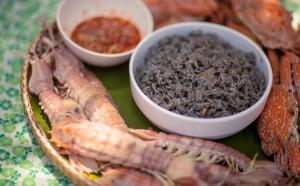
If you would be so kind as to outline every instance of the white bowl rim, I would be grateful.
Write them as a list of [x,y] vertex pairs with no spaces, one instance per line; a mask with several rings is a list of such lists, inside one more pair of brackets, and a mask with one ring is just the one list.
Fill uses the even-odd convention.
[[[56,17],[56,22],[58,26],[58,28],[60,32],[67,41],[72,45],[83,52],[88,53],[88,54],[100,57],[119,57],[126,56],[132,53],[136,49],[138,45],[137,45],[132,49],[131,50],[119,53],[112,54],[95,52],[87,49],[79,45],[72,40],[66,33],[62,27],[62,22],[61,24],[60,18],[61,10],[64,5],[67,1],[68,0],[62,0],[59,5],[57,10]],[[154,24],[153,17],[149,9],[145,4],[145,3],[139,0],[131,0],[131,1],[136,3],[145,11],[145,15],[147,18],[149,29],[148,27],[147,33],[145,38],[152,32],[154,28]],[[140,43],[144,38],[140,38],[142,39],[138,42]]]
[[[142,96],[145,101],[156,109],[175,118],[175,119],[184,120],[190,122],[204,122],[208,124],[212,124],[227,121],[232,121],[239,118],[252,112],[267,99],[272,87],[273,78],[271,66],[269,61],[265,54],[259,46],[253,41],[249,38],[243,34],[228,27],[223,26],[218,24],[206,22],[186,22],[182,23],[179,23],[164,27],[157,30],[143,39],[143,41],[138,44],[130,60],[129,69],[129,73],[131,82],[136,90],[137,90],[138,94]],[[251,106],[245,110],[242,111],[229,116],[213,118],[199,118],[188,116],[182,115],[168,110],[162,107],[154,102],[147,96],[143,92],[137,84],[134,74],[133,69],[133,63],[139,49],[143,44],[153,37],[159,34],[164,31],[171,30],[182,27],[186,27],[187,26],[196,26],[200,27],[193,30],[201,30],[202,26],[208,27],[207,26],[231,32],[240,37],[244,39],[251,45],[253,45],[256,50],[258,50],[262,58],[263,63],[267,66],[267,73],[269,77],[265,90],[263,94],[256,103]]]

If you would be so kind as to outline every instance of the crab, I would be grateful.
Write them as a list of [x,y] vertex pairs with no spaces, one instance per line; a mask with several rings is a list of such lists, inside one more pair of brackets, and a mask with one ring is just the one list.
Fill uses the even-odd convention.
[[262,43],[266,47],[271,49],[275,49],[292,50],[299,54],[300,50],[300,40],[299,33],[293,29],[292,24],[292,17],[288,11],[283,7],[280,0],[231,0],[233,8],[237,16],[252,32]]
[[257,127],[260,138],[263,151],[268,155],[274,155],[275,162],[279,163],[288,168],[292,174],[296,176],[300,175],[300,161],[299,138],[298,129],[299,131],[299,115],[300,81],[300,58],[295,54],[291,52],[285,52],[278,63],[278,57],[274,56],[277,53],[269,52],[269,56],[273,69],[277,70],[273,72],[276,78],[280,77],[280,79],[273,82],[273,86],[265,108],[258,121]]

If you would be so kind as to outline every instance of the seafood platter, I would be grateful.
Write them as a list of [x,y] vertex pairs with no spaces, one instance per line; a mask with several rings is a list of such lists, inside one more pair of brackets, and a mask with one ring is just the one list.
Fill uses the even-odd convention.
[[21,73],[21,85],[23,101],[30,126],[41,147],[56,166],[76,185],[153,186],[160,185],[299,185],[300,165],[299,135],[300,79],[300,31],[292,27],[292,17],[279,0],[143,0],[90,0],[85,2],[78,0],[63,0],[58,8],[56,21],[51,23],[41,22],[41,31],[30,47]]

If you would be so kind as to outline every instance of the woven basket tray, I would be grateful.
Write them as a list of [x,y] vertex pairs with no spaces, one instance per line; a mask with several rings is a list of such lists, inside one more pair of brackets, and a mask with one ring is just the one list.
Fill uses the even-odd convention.
[[27,116],[30,127],[31,125],[32,131],[42,149],[56,166],[75,184],[78,185],[95,185],[92,181],[88,180],[88,178],[84,175],[80,173],[72,167],[66,159],[60,155],[58,153],[53,147],[50,142],[45,133],[42,129],[37,121],[37,120],[34,115],[30,101],[31,94],[30,93],[28,88],[28,84],[31,73],[31,67],[30,62],[27,58],[24,63],[21,75],[21,90],[23,103],[25,108],[25,112]]
[[[31,73],[31,67],[29,59],[25,59],[23,67],[21,77],[21,88],[22,98],[25,109],[26,114],[33,133],[42,149],[56,166],[76,185],[93,185],[97,184],[90,179],[89,180],[88,176],[81,173],[71,166],[68,160],[64,157],[58,154],[58,152],[54,149],[47,136],[48,135],[46,130],[43,130],[43,123],[38,123],[40,122],[39,117],[34,110],[37,103],[36,102],[35,96],[32,96],[28,88],[28,84]],[[246,129],[231,137],[224,140],[218,141],[241,151],[251,158],[258,154],[258,159],[268,159],[261,150],[260,145],[259,137],[257,136],[255,124]],[[123,102],[119,100],[118,106],[123,104],[124,118],[128,120],[129,128],[145,128],[153,127],[149,121],[145,118],[133,102],[132,105],[128,105],[128,100],[123,98]],[[117,84],[121,86],[127,91],[124,91],[122,96],[127,95],[130,95],[130,91],[129,82],[124,81],[120,81],[120,79],[124,80],[124,75],[125,71],[121,69],[125,69],[124,66],[119,69],[111,69],[110,71],[106,72],[100,69],[90,68],[91,71],[96,74],[100,74],[104,77],[102,80],[105,85],[105,80],[108,85],[112,81],[119,81],[119,84]],[[111,71],[116,71],[119,76],[114,75],[110,77],[102,74],[112,74]],[[124,88],[124,83],[128,83],[127,87]],[[118,97],[115,90],[115,97]],[[127,68],[126,66],[126,74],[128,72]],[[244,144],[252,144],[246,146]],[[131,110],[128,114],[128,110]],[[110,93],[113,94],[113,91]],[[34,103],[32,102],[34,99]]]

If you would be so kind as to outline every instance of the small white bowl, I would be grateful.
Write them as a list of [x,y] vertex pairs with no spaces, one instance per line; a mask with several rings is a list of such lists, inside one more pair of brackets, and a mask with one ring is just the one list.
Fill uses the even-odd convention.
[[[163,130],[174,133],[195,137],[200,137],[210,139],[218,139],[230,136],[242,130],[254,121],[261,113],[265,105],[272,86],[272,71],[268,59],[262,50],[251,40],[242,34],[229,28],[220,25],[209,23],[192,22],[173,25],[156,31],[141,42],[137,47],[131,58],[129,69],[132,95],[137,105],[140,109],[151,122]],[[196,118],[185,116],[172,112],[161,107],[146,96],[138,86],[135,78],[135,74],[138,67],[145,62],[145,56],[149,49],[151,47],[158,43],[158,41],[168,36],[177,35],[186,35],[192,31],[197,31],[200,30],[205,33],[213,33],[217,35],[221,38],[240,50],[254,53],[256,57],[256,65],[264,75],[266,88],[261,98],[253,105],[249,108],[239,113],[230,116],[217,118]]]
[[64,40],[67,45],[73,52],[73,53],[86,62],[92,65],[106,67],[113,66],[128,61],[134,49],[122,53],[112,54],[107,54],[94,52],[84,48],[80,46],[71,40],[70,36],[73,30],[78,24],[87,19],[98,16],[116,16],[121,17],[132,22],[137,27],[141,34],[141,38],[145,37],[153,31],[153,19],[151,14],[147,6],[140,0],[71,0],[63,0],[60,5],[57,12],[56,21],[60,32]]

